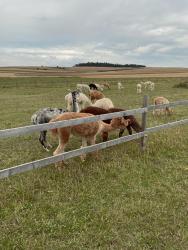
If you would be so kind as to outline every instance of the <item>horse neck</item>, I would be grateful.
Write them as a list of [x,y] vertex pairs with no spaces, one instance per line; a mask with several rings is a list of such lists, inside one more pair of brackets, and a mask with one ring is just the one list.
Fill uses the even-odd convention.
[[92,106],[92,103],[90,99],[85,95],[85,102],[83,104],[83,108],[85,108],[89,106]]
[[74,103],[73,104],[73,112],[79,112],[80,110],[79,106],[77,102],[76,102]]
[[73,112],[79,112],[80,110],[79,109],[79,105],[78,105],[76,96],[72,95],[72,102],[73,108]]
[[92,103],[90,99],[88,97],[87,100],[88,106],[92,106]]
[[106,123],[102,121],[99,121],[99,133],[104,132],[109,132],[113,130],[115,129],[111,126],[111,125]]

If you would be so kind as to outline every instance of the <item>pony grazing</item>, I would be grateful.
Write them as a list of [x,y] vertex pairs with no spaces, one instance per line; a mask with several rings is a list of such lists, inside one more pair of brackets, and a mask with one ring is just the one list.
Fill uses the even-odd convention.
[[[31,123],[35,125],[40,124],[48,123],[51,119],[58,115],[63,113],[67,111],[65,109],[57,108],[44,108],[35,112],[31,117]],[[46,151],[49,151],[49,148],[53,147],[47,142],[47,132],[46,130],[44,131],[40,131],[39,141],[43,147]]]
[[[90,145],[91,145],[95,144],[96,136],[97,134],[105,132],[108,132],[118,128],[123,128],[127,126],[128,126],[129,120],[125,120],[124,118],[113,118],[110,124],[107,124],[102,121],[91,122],[85,123],[78,125],[76,125],[60,128],[51,129],[52,135],[58,135],[59,140],[59,144],[57,148],[53,153],[54,156],[63,153],[66,145],[68,142],[71,134],[82,138],[82,147],[86,147],[88,143]],[[91,117],[93,116],[92,114],[84,113],[78,113],[68,112],[57,116],[49,122],[53,122],[62,121],[79,118]],[[85,154],[81,156],[81,160],[85,160]]]
[[110,100],[112,99],[107,98],[103,98],[98,100],[93,104],[92,105],[93,107],[97,107],[102,108],[107,110],[114,107],[114,105],[112,101]]
[[102,88],[106,87],[106,88],[110,89],[110,84],[106,82],[102,82],[104,83],[100,84]]
[[124,88],[121,82],[118,82],[117,85],[119,90],[123,89]]
[[137,86],[137,92],[138,94],[142,93],[142,85],[138,83],[136,86]]
[[98,90],[98,87],[93,83],[89,84],[90,91],[91,90]]
[[91,90],[89,94],[89,96],[91,100],[92,104],[93,103],[96,101],[105,97],[103,93],[97,90]]
[[76,86],[78,91],[79,91],[85,94],[89,94],[90,90],[89,86],[86,84],[77,84]]
[[[127,127],[127,128],[129,135],[132,135],[132,129],[136,132],[138,133],[142,131],[143,131],[141,126],[133,115],[128,115],[123,117],[126,119],[129,119],[129,123]],[[107,111],[110,113],[125,111],[124,109],[118,108],[111,108]],[[126,129],[120,129],[119,136],[120,137],[122,136],[125,130]]]
[[[133,115],[127,115],[129,116],[124,116],[124,119],[127,120],[128,120],[128,122],[127,126],[122,127],[117,125],[116,123],[116,128],[119,129],[120,129],[119,136],[120,138],[123,134],[126,127],[130,136],[132,133],[132,129],[133,129],[137,132],[141,132],[142,130],[141,126],[140,125],[136,119]],[[80,113],[89,113],[95,115],[99,115],[111,113],[123,111],[125,111],[124,109],[116,108],[111,108],[107,110],[102,108],[90,106],[80,111]],[[103,141],[107,141],[108,139],[108,132],[110,131],[103,131],[101,134]],[[110,124],[112,120],[117,122],[118,120],[118,118],[115,118],[111,119],[103,120],[104,123]]]
[[[155,110],[153,110],[153,115],[158,115],[163,114],[167,115],[165,114],[171,115],[173,112],[172,108],[168,107],[164,108],[159,108]],[[154,105],[156,105],[169,104],[169,100],[166,98],[162,96],[157,96],[159,97],[154,98]]]

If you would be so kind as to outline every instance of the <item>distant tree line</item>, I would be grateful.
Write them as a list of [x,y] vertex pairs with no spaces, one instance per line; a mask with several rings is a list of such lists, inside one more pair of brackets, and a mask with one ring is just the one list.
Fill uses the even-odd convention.
[[129,64],[116,64],[104,62],[88,62],[86,63],[80,63],[75,65],[75,67],[85,67],[83,66],[88,67],[119,67],[134,68],[141,68],[146,67],[145,65]]

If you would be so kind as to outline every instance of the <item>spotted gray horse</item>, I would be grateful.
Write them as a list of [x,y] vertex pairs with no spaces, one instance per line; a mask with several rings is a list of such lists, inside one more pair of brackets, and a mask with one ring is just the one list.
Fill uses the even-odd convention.
[[[52,108],[46,107],[48,108],[44,108],[37,111],[31,116],[31,123],[35,125],[40,124],[48,123],[51,119],[58,115],[68,111],[66,109],[58,108]],[[50,151],[48,150],[51,148],[53,147],[47,142],[47,132],[45,129],[45,131],[41,131],[40,130],[39,141],[43,147],[46,151]],[[77,97],[79,93],[78,91],[73,91],[71,92],[73,105],[73,112],[77,112],[76,107],[77,107],[76,103],[77,101]]]

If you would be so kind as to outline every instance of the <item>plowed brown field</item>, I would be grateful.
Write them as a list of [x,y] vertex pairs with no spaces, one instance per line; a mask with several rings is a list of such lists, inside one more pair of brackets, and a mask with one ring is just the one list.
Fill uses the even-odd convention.
[[150,67],[138,69],[113,68],[111,67],[69,67],[65,68],[49,67],[0,67],[0,77],[69,77],[92,78],[145,78],[150,77],[148,78],[161,77],[188,77],[188,68],[170,68]]

